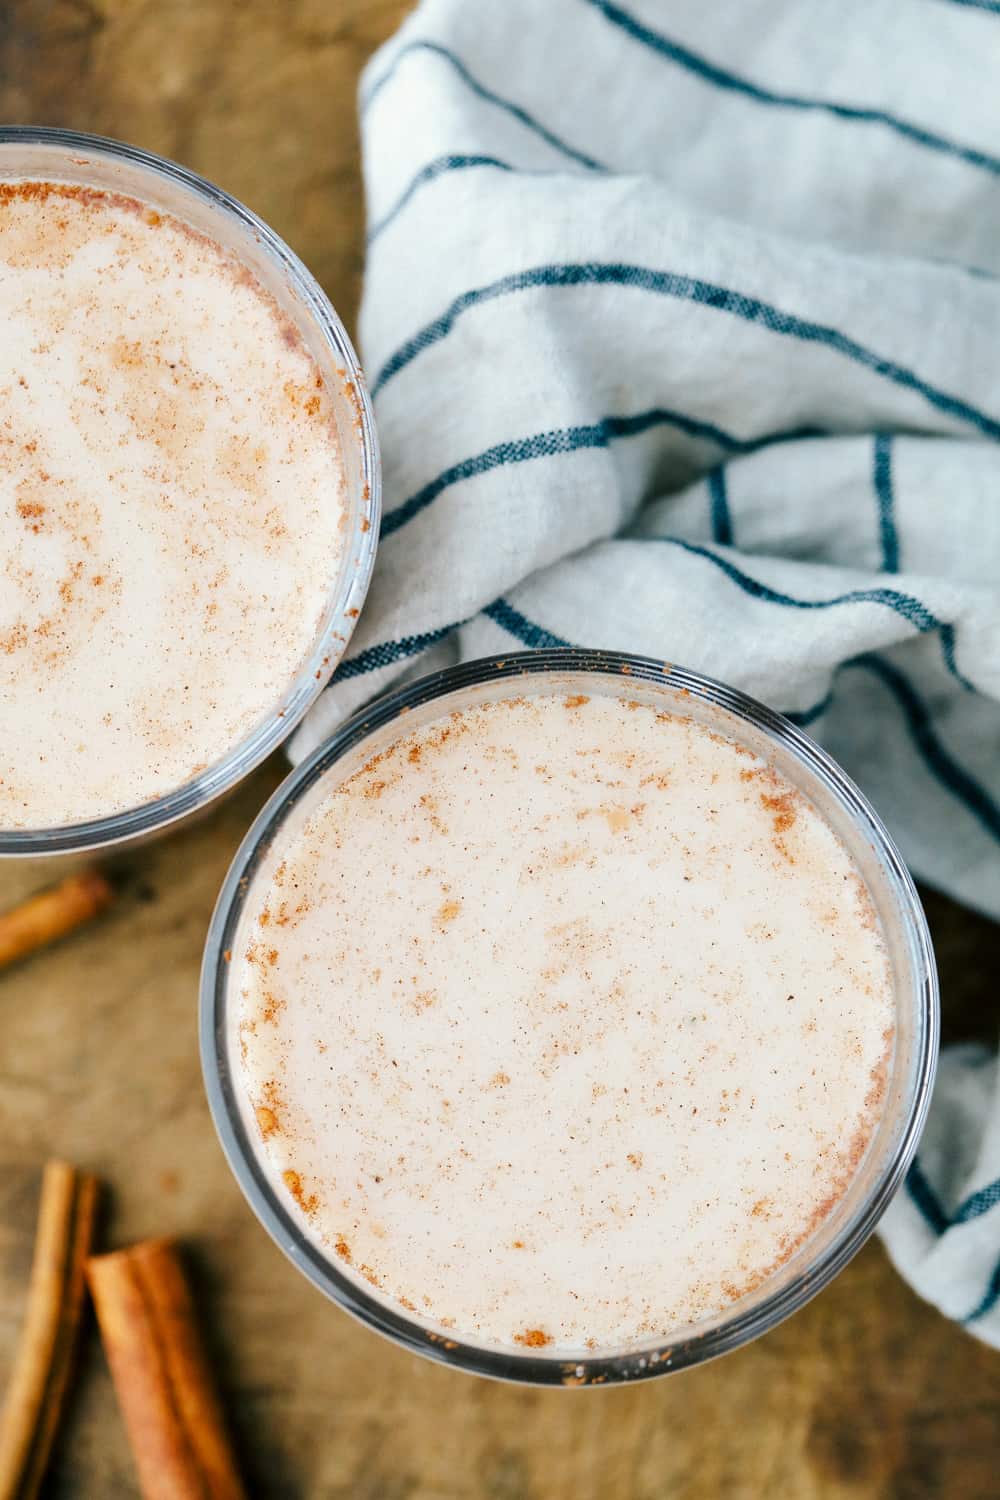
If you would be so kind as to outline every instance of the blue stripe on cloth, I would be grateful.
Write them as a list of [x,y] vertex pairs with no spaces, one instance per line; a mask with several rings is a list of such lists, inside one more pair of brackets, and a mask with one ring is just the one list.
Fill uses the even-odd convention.
[[565,454],[582,449],[607,446],[610,435],[606,422],[553,430],[497,444],[479,454],[455,464],[424,486],[400,505],[383,516],[381,534],[382,539],[392,535],[430,505],[442,492],[457,483],[501,467],[559,454]]
[[958,670],[955,660],[953,626],[938,619],[926,605],[914,596],[886,588],[855,590],[823,600],[802,599],[774,589],[743,571],[727,559],[700,545],[675,537],[656,537],[650,539],[670,544],[707,560],[723,572],[747,594],[766,602],[801,610],[826,609],[854,603],[870,603],[891,608],[921,633],[939,632],[943,655],[950,673],[969,691],[976,691],[974,687]]
[[830,101],[774,91],[728,70],[649,27],[610,0],[584,0],[612,24],[640,43],[713,86],[751,99],[758,103],[803,112],[819,112],[851,123],[880,125],[913,143],[1000,175],[1000,158],[941,136],[923,127],[879,109],[846,105]]
[[421,353],[448,336],[460,316],[477,305],[539,287],[618,286],[684,300],[758,324],[770,332],[826,347],[905,389],[917,393],[938,410],[966,422],[993,439],[1000,440],[1000,420],[923,380],[920,376],[860,344],[832,327],[806,320],[743,293],[689,276],[627,264],[548,264],[512,274],[457,296],[446,311],[405,342],[384,364],[371,388],[374,397]]
[[966,1323],[971,1323],[991,1312],[1000,1300],[1000,1260],[995,1267],[989,1283],[981,1301],[962,1321]]
[[529,620],[505,600],[500,598],[484,608],[483,613],[520,642],[531,649],[547,649],[568,647],[571,643]]
[[873,467],[873,481],[878,504],[879,534],[882,553],[882,571],[889,573],[899,573],[899,540],[895,522],[892,467],[892,440],[890,434],[877,434],[874,440]]
[[727,485],[724,468],[720,465],[709,474],[707,481],[710,499],[712,536],[714,541],[723,545],[732,545],[733,541],[732,523],[728,500]]
[[944,3],[948,3],[981,10],[1000,15],[1000,0],[944,0]]
[[953,1217],[953,1224],[963,1224],[975,1219],[1000,1204],[1000,1178],[973,1192],[960,1204]]
[[950,1221],[941,1204],[933,1188],[925,1175],[918,1159],[915,1157],[905,1178],[905,1186],[908,1194],[928,1226],[939,1237],[949,1228]]
[[807,728],[819,719],[828,711],[832,704],[834,696],[832,690],[821,700],[810,708],[805,710],[785,710],[783,716],[801,729]]
[[1000,1203],[1000,1179],[970,1194],[949,1217],[938,1196],[923,1171],[919,1159],[915,1158],[907,1175],[906,1182],[907,1191],[929,1226],[938,1235],[945,1233],[949,1228],[965,1224],[979,1217]]
[[829,432],[813,427],[803,427],[764,434],[750,439],[739,438],[714,424],[691,416],[675,409],[658,407],[630,416],[610,416],[602,419],[610,438],[625,438],[641,434],[659,425],[673,425],[690,437],[713,442],[734,454],[741,455],[753,453],[767,446],[831,436]]
[[996,273],[981,267],[962,263],[948,262],[943,260],[936,263],[946,266],[951,269],[960,271],[976,279],[994,282],[1000,279]]
[[713,424],[704,422],[678,411],[659,407],[629,415],[608,415],[594,423],[549,430],[496,444],[481,453],[452,465],[383,517],[380,534],[382,538],[392,535],[425,509],[453,484],[508,465],[588,449],[604,449],[614,440],[631,438],[663,425],[673,426],[693,438],[710,441],[733,453],[749,453],[770,445],[824,436],[818,429],[804,428],[764,435],[754,439],[740,439]]
[[895,698],[902,711],[914,742],[928,768],[940,783],[965,806],[987,833],[1000,843],[1000,809],[985,788],[951,756],[937,735],[929,710],[905,675],[896,666],[873,654],[866,654],[844,662],[845,667],[863,668],[876,676]]
[[464,62],[449,49],[436,42],[418,39],[405,45],[396,53],[389,66],[365,94],[360,103],[360,111],[363,116],[393,76],[404,58],[418,52],[424,52],[441,58],[449,64],[471,91],[484,100],[501,109],[531,131],[564,156],[589,170],[598,171],[605,170],[600,162],[564,141],[520,106],[498,94],[474,77]]
[[[398,663],[419,654],[465,624],[465,619],[437,629],[405,637],[399,640],[377,644],[341,663],[331,682],[336,682],[363,675]],[[571,644],[529,620],[502,597],[484,608],[482,612],[525,645],[533,649],[564,647]]]
[[473,168],[490,168],[510,173],[515,170],[510,164],[494,157],[483,155],[465,155],[454,154],[439,157],[429,163],[417,173],[391,209],[367,232],[367,243],[369,248],[376,239],[394,220],[405,207],[420,187],[447,173]]
[[432,631],[409,636],[396,641],[377,644],[342,662],[330,682],[338,682],[393,665],[423,651],[453,631],[461,621]]

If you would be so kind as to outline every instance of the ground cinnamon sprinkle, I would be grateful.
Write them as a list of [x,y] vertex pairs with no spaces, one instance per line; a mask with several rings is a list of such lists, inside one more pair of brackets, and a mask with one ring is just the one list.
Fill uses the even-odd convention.
[[336,1254],[342,1258],[346,1263],[350,1264],[352,1260],[352,1253],[349,1244],[342,1235],[338,1235],[335,1241],[334,1247]]
[[514,1335],[514,1342],[529,1348],[541,1348],[553,1342],[552,1337],[539,1328],[525,1330]]
[[275,996],[272,992],[268,991],[263,994],[260,1015],[260,1019],[267,1023],[273,1023],[278,1015],[285,1005],[284,999]]
[[287,1169],[281,1174],[285,1185],[303,1213],[308,1216],[314,1215],[319,1206],[318,1196],[314,1193],[306,1195],[303,1188],[300,1174],[292,1169]]
[[878,920],[871,896],[865,883],[860,875],[853,875],[851,879],[857,898],[859,916],[862,926],[869,930],[874,931],[878,930]]
[[764,793],[760,793],[760,799],[763,805],[774,814],[774,831],[779,834],[784,832],[795,824],[797,816],[795,793],[791,791],[775,796]]
[[255,1111],[258,1126],[264,1139],[276,1134],[281,1130],[281,1114],[284,1108],[284,1100],[281,1087],[277,1079],[269,1079],[264,1084],[262,1090],[262,1101]]

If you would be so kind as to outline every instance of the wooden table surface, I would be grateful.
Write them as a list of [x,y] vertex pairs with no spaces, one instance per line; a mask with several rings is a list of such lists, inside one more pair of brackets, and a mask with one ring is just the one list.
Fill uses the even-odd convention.
[[[872,1243],[825,1294],[767,1338],[704,1369],[614,1392],[567,1393],[505,1387],[453,1373],[394,1348],[325,1302],[289,1265],[252,1218],[227,1170],[204,1104],[196,1044],[196,989],[204,932],[220,881],[244,829],[283,771],[274,761],[210,818],[136,856],[128,895],[104,922],[0,978],[0,1377],[8,1366],[23,1309],[41,1163],[56,1153],[100,1173],[112,1187],[104,1240],[109,1246],[168,1231],[186,1238],[206,1331],[252,1496],[285,1500],[636,1500],[780,1497],[784,1500],[994,1500],[1000,1492],[1000,1358],[921,1304],[894,1274],[878,1244]],[[359,68],[409,8],[400,0],[6,0],[0,3],[0,114],[5,120],[66,125],[123,138],[180,160],[244,199],[299,251],[352,325],[362,270],[362,209],[354,96]],[[92,1328],[45,1494],[70,1500],[126,1500],[139,1492],[103,1356]],[[1000,930],[936,897],[928,902],[941,960],[948,1033],[992,1037]],[[0,867],[0,905],[14,900],[25,876]]]

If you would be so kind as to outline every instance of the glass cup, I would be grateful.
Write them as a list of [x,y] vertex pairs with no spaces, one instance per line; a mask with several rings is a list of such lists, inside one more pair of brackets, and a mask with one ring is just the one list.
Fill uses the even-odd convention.
[[[461,664],[398,689],[356,715],[294,771],[269,801],[247,835],[228,873],[210,927],[202,972],[200,1025],[203,1068],[211,1110],[226,1155],[249,1204],[280,1247],[316,1286],[358,1318],[406,1347],[464,1370],[513,1381],[572,1386],[622,1382],[680,1370],[733,1349],[770,1329],[800,1307],[837,1274],[868,1238],[900,1183],[916,1148],[928,1106],[937,1054],[938,1004],[936,971],[926,922],[912,880],[879,817],[851,781],[820,747],[785,718],[734,689],[666,663],[611,652],[561,648]],[[238,1021],[226,955],[248,942],[245,909],[257,873],[278,833],[306,819],[325,794],[398,738],[459,708],[513,696],[579,692],[636,700],[696,721],[752,750],[807,796],[837,833],[865,877],[885,934],[894,982],[897,1029],[882,1113],[864,1157],[839,1202],[797,1252],[769,1279],[723,1312],[635,1346],[603,1349],[582,1357],[518,1351],[477,1342],[382,1299],[305,1231],[280,1201],[261,1162],[258,1132],[239,1075]]]
[[196,228],[249,267],[297,329],[321,374],[332,401],[346,476],[347,545],[314,646],[281,697],[260,723],[219,761],[168,794],[125,811],[69,826],[0,831],[0,857],[45,858],[115,850],[146,838],[199,811],[233,787],[288,737],[330,678],[344,652],[367,592],[378,539],[380,511],[380,464],[373,418],[359,362],[343,325],[317,282],[290,249],[251,211],[217,187],[175,163],[119,142],[59,129],[0,127],[0,182],[28,178],[68,182],[133,197]]

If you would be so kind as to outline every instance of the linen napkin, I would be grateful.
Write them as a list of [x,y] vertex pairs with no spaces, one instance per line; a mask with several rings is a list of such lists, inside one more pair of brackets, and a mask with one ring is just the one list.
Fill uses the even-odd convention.
[[[715,8],[697,0],[504,0],[503,5],[427,0],[367,68],[360,97],[369,230],[361,341],[384,452],[385,518],[371,594],[345,663],[292,745],[300,758],[344,716],[398,679],[459,658],[566,643],[632,650],[673,660],[743,688],[808,727],[873,798],[917,876],[994,917],[1000,912],[1000,5],[987,0],[815,0],[809,5],[762,0]],[[1000,1345],[1000,1091],[995,1058],[976,1048],[946,1054],[920,1156],[882,1227],[890,1256],[920,1293],[982,1338]]]

